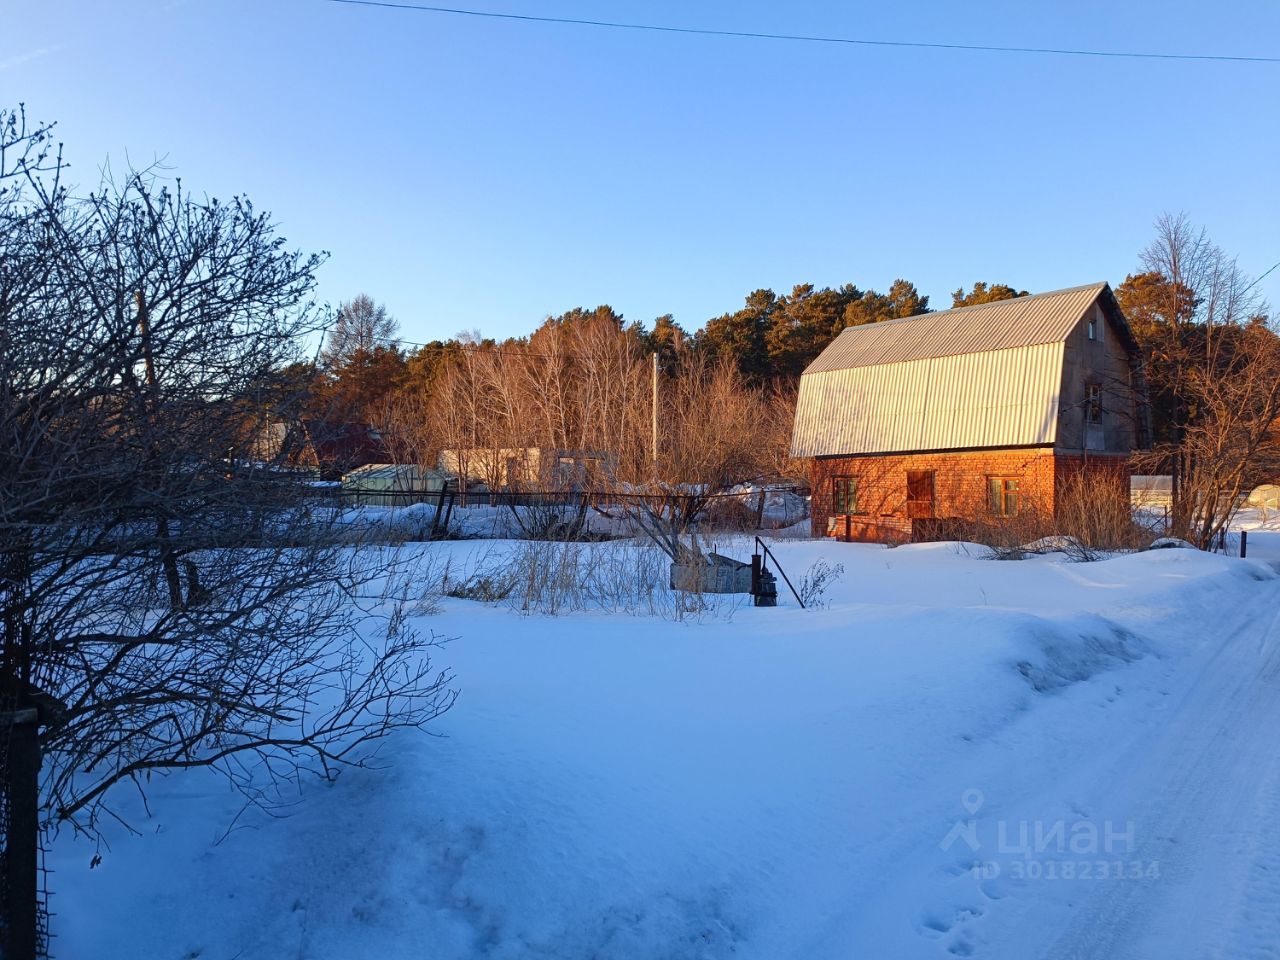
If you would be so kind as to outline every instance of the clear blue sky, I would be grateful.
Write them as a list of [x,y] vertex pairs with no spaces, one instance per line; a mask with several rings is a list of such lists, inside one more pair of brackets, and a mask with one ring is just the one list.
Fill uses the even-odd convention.
[[[903,275],[944,308],[954,287],[983,279],[1039,290],[1125,277],[1161,210],[1184,210],[1255,275],[1279,260],[1280,64],[1194,63],[816,45],[543,25],[344,6],[315,0],[1,0],[0,101],[58,123],[79,183],[91,184],[104,157],[117,166],[163,158],[190,188],[221,197],[241,191],[272,212],[292,245],[331,251],[319,293],[334,304],[364,290],[387,305],[411,340],[438,339],[472,327],[494,337],[526,333],[546,314],[607,302],[634,320],[671,312],[689,330],[738,305],[752,288],[849,282],[882,290]],[[1202,0],[895,2],[720,0],[456,0],[458,5],[503,12],[641,21],[687,26],[948,42],[1271,56],[1280,55],[1280,6],[1271,0],[1206,4]],[[1272,303],[1280,306],[1280,269],[1262,285]]]

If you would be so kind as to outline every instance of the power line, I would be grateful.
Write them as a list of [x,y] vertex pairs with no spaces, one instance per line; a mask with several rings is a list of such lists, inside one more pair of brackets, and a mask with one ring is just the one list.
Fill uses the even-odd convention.
[[528,15],[379,0],[324,0],[328,2],[356,6],[526,22],[732,38],[883,47],[1002,53],[1041,54],[1106,58],[1267,63],[1280,63],[1280,57],[1089,50],[1085,49],[989,45],[897,40],[882,40],[847,37],[759,32],[559,17]]
[[1277,262],[1256,278],[1253,282],[1248,285],[1242,293],[1247,291],[1255,286],[1271,273],[1280,267],[1280,262]]

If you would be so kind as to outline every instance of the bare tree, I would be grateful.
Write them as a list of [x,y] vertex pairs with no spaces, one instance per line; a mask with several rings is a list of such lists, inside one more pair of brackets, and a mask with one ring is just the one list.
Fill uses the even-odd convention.
[[130,781],[142,789],[151,773],[198,766],[217,767],[257,802],[304,768],[326,773],[365,760],[364,746],[400,727],[420,727],[453,703],[449,677],[429,664],[433,641],[410,630],[395,594],[395,560],[336,544],[325,507],[312,503],[300,475],[250,457],[267,387],[325,319],[309,302],[319,258],[286,251],[269,218],[244,199],[198,200],[143,173],[77,198],[38,168],[39,145],[28,139],[26,160],[12,165],[0,205],[0,446],[0,693],[40,710],[44,761],[42,799],[48,817],[95,836],[115,785]]
[[1183,215],[1165,215],[1157,219],[1157,239],[1141,254],[1144,267],[1159,279],[1164,300],[1142,326],[1153,392],[1170,398],[1170,437],[1140,460],[1151,470],[1167,469],[1173,477],[1172,533],[1207,548],[1226,526],[1261,459],[1273,455],[1275,438],[1272,427],[1280,413],[1280,345],[1256,287],[1231,258]]
[[697,527],[712,499],[737,484],[757,480],[770,470],[772,450],[758,438],[759,425],[769,415],[769,403],[762,390],[747,385],[734,363],[686,350],[679,355],[674,376],[665,380],[660,400],[662,429],[657,458],[652,462],[648,478],[631,486],[632,495],[626,501],[633,523],[677,563],[693,562],[703,556]]
[[336,369],[359,353],[371,354],[379,347],[393,347],[399,327],[397,321],[388,314],[384,305],[376,304],[369,295],[361,293],[352,300],[340,305],[320,356],[321,364],[328,369]]

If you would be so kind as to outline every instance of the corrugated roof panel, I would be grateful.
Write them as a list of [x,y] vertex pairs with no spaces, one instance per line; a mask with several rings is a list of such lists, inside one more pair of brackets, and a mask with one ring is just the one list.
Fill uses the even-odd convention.
[[1055,443],[1064,344],[1061,340],[1024,347],[808,373],[801,380],[792,444],[792,456],[804,457]]
[[1062,341],[1107,286],[1104,282],[1064,290],[847,328],[806,368],[806,374],[1005,349]]

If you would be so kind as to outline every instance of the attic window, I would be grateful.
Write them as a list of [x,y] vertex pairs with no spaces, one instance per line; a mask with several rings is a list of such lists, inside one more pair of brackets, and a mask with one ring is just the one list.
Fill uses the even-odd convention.
[[1094,341],[1099,340],[1099,326],[1096,316],[1094,316],[1089,319],[1087,327],[1089,340]]
[[1085,404],[1088,424],[1099,424],[1102,420],[1101,388],[1100,384],[1087,384],[1086,389],[1086,399]]

